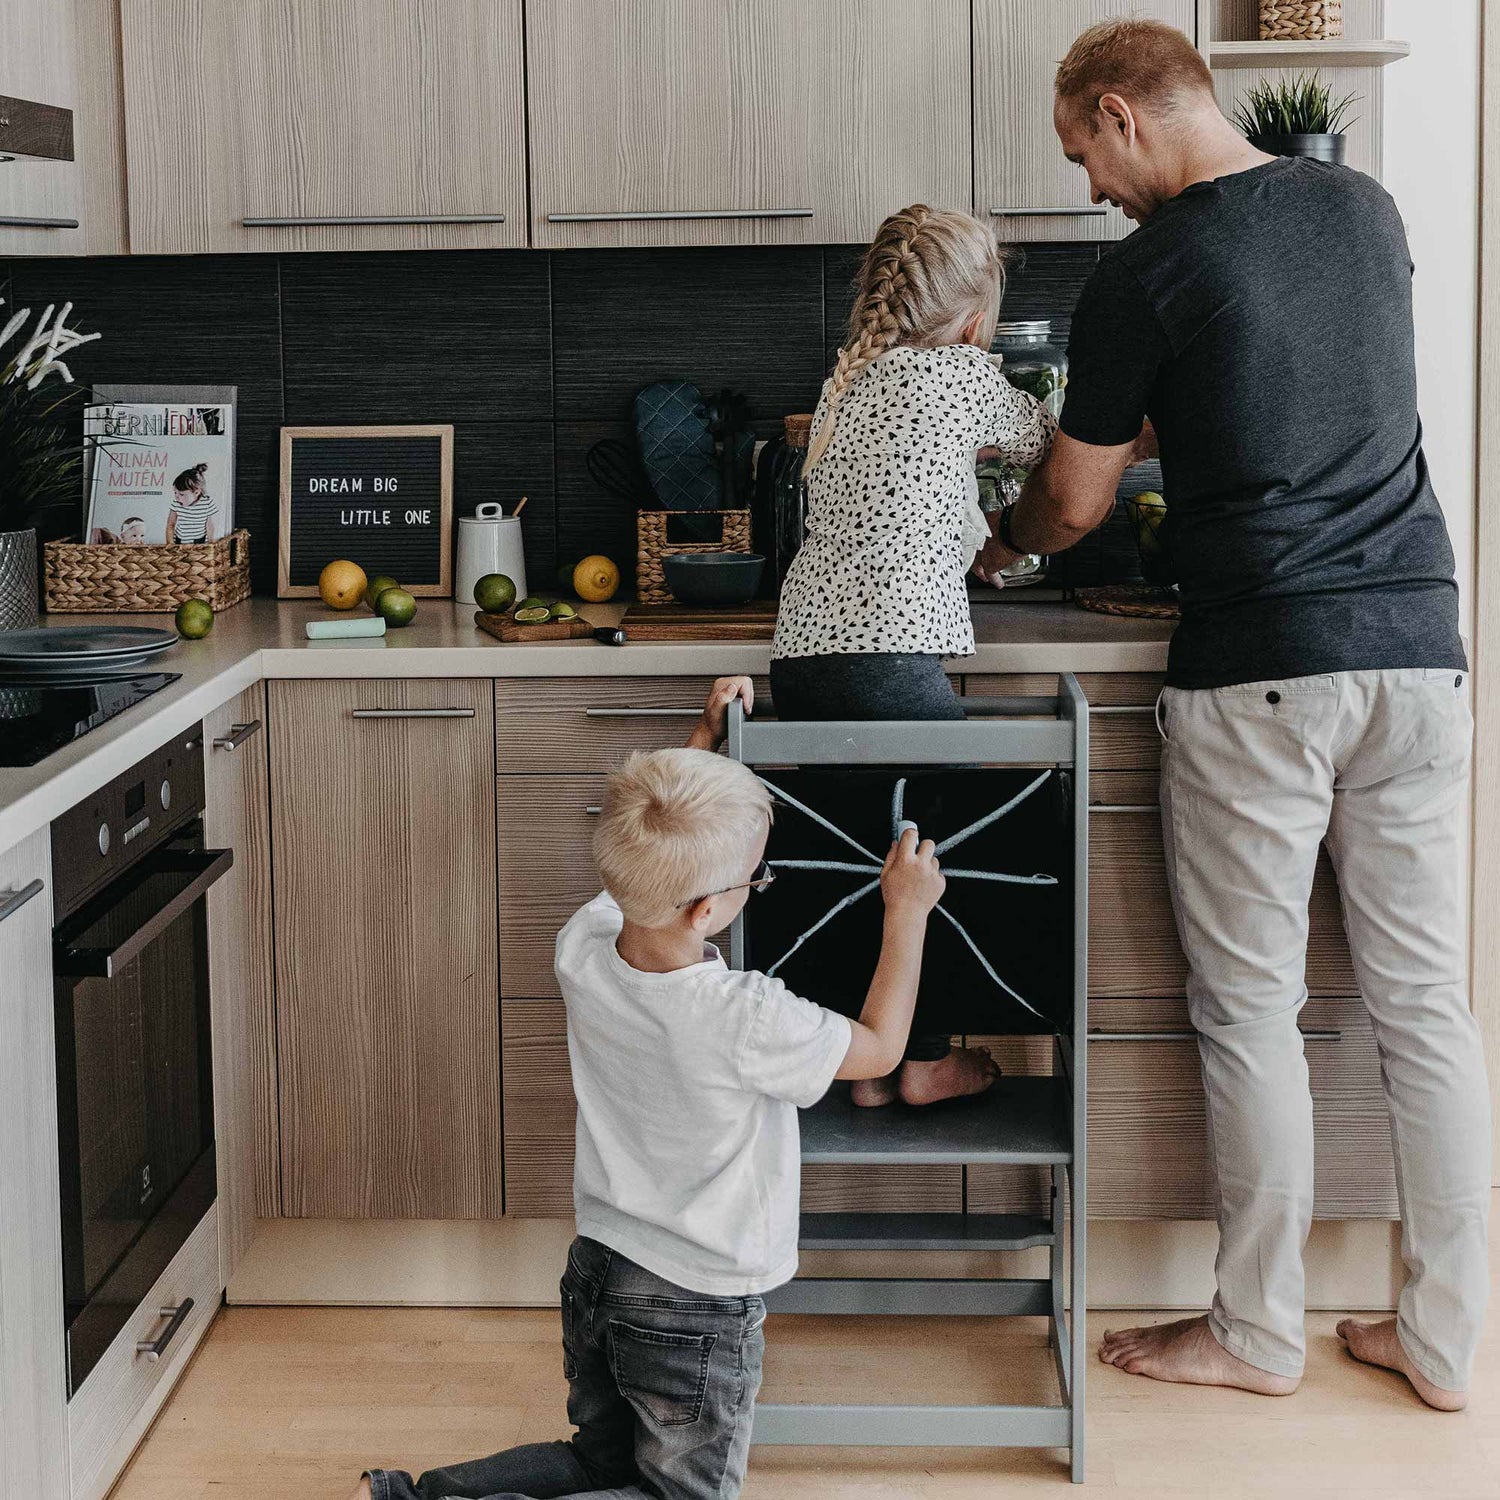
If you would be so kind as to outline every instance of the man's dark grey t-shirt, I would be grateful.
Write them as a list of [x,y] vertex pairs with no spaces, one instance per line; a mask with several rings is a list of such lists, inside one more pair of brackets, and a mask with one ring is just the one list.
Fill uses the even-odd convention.
[[1102,446],[1131,442],[1148,414],[1159,437],[1168,514],[1164,535],[1177,567],[1183,614],[1170,648],[1168,683],[1191,689],[1358,669],[1464,666],[1452,548],[1422,453],[1414,363],[1410,255],[1396,205],[1374,180],[1345,168],[1290,157],[1186,189],[1105,255],[1081,295],[1071,328],[1069,381],[1060,427],[1077,440]]

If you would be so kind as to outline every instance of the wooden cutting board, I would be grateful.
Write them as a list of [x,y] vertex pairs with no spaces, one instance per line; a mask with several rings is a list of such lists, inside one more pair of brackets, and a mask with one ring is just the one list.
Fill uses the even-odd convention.
[[595,627],[586,619],[561,620],[542,624],[519,624],[509,615],[480,612],[475,613],[475,624],[481,629],[505,642],[511,643],[591,638]]
[[626,611],[621,623],[630,641],[770,641],[774,633],[777,609],[776,601],[754,601],[744,606],[717,608],[695,608],[675,603],[662,605],[633,604]]

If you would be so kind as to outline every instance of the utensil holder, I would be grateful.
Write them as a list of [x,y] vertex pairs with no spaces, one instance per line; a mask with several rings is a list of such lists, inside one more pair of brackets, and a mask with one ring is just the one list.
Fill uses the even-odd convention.
[[170,545],[83,544],[69,541],[48,542],[44,548],[45,606],[48,613],[171,613],[188,598],[204,599],[217,612],[246,600],[250,594],[249,532],[241,529],[213,542]]
[[[674,597],[667,585],[661,558],[668,553],[751,553],[751,511],[747,509],[678,511],[644,510],[637,513],[637,596],[643,604],[673,603]],[[722,529],[719,541],[678,540],[679,534],[690,537],[702,534],[696,528],[716,520]],[[689,523],[695,528],[692,533],[685,530]]]
[[1259,0],[1259,36],[1262,41],[1326,40],[1343,37],[1343,0]]

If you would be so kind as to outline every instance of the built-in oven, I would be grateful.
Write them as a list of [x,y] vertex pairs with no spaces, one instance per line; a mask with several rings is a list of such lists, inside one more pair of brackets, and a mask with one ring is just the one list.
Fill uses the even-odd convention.
[[[149,756],[51,825],[55,898],[54,956],[64,1285],[70,1397],[76,1391],[199,1223],[216,1198],[206,905],[206,892],[232,865],[232,851],[204,849],[202,734],[197,728]],[[192,1305],[162,1309],[160,1331],[144,1354],[162,1355]]]

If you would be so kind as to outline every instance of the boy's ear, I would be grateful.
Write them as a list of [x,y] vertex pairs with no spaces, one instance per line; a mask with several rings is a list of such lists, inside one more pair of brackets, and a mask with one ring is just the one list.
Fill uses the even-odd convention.
[[715,919],[715,897],[705,895],[685,911],[690,928],[697,933],[707,935],[718,929]]

